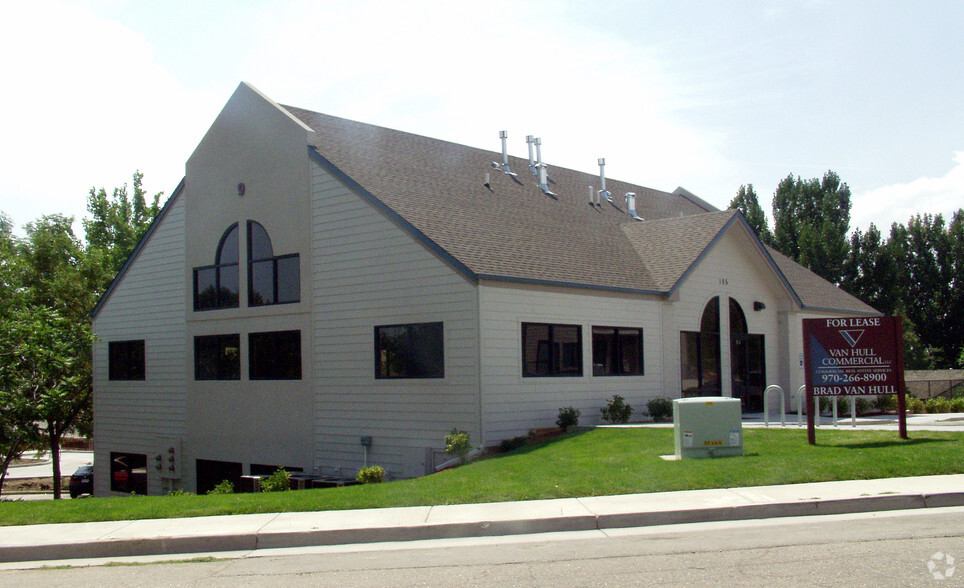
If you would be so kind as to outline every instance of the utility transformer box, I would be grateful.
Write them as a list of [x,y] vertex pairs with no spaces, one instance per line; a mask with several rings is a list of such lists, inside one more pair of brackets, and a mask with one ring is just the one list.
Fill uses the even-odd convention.
[[743,455],[742,436],[741,402],[739,398],[719,397],[695,397],[673,400],[673,409],[675,455],[677,459],[690,458],[701,458]]

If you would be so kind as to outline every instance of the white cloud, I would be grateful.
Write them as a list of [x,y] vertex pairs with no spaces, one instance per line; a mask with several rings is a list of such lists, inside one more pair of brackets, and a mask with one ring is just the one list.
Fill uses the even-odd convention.
[[953,212],[964,207],[964,151],[956,151],[953,158],[954,166],[942,177],[923,177],[907,183],[885,186],[854,196],[852,204],[852,227],[865,230],[872,222],[886,234],[893,222],[906,224],[909,218],[917,214],[941,214],[948,220]]

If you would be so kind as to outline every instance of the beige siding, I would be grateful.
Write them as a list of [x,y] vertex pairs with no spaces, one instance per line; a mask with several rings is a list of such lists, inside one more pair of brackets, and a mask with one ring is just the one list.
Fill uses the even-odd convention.
[[[681,391],[679,340],[681,331],[699,331],[704,306],[715,296],[720,296],[721,361],[723,396],[731,396],[731,380],[729,334],[729,299],[733,298],[739,303],[746,317],[749,333],[765,335],[766,383],[781,384],[781,359],[786,357],[781,351],[780,311],[790,304],[789,296],[741,226],[733,225],[690,273],[679,289],[678,298],[673,304],[673,320],[665,330],[667,357],[666,392],[673,397],[678,397]],[[760,311],[754,311],[754,302],[762,302],[766,307]]]
[[[641,416],[646,409],[646,401],[661,395],[662,363],[660,337],[660,303],[654,298],[571,289],[492,282],[483,282],[480,286],[481,354],[485,442],[491,446],[502,440],[525,434],[532,428],[553,427],[560,407],[573,406],[581,411],[580,424],[588,425],[601,423],[600,409],[613,394],[620,394]],[[579,377],[523,377],[521,339],[523,322],[580,325],[582,335],[583,376]],[[638,327],[643,329],[644,345],[644,376],[592,377],[592,326]]]
[[[477,316],[476,287],[401,228],[317,165],[312,179],[312,301],[316,428],[316,465],[323,472],[351,475],[364,464],[361,435],[374,438],[367,462],[382,465],[395,477],[422,475],[425,448],[442,448],[444,435],[454,427],[467,430],[475,441],[479,439]],[[376,380],[374,376],[374,326],[439,321],[443,322],[445,375],[443,379]]]
[[[98,314],[93,326],[98,339],[94,348],[94,433],[96,471],[95,494],[103,496],[109,493],[110,451],[150,454],[155,451],[158,438],[182,438],[185,433],[186,377],[187,371],[183,312],[185,302],[182,281],[184,262],[183,234],[185,205],[183,196],[173,204]],[[131,382],[109,381],[107,349],[109,341],[145,340],[146,380]],[[149,490],[154,493],[161,491],[161,479],[149,467],[148,472]]]

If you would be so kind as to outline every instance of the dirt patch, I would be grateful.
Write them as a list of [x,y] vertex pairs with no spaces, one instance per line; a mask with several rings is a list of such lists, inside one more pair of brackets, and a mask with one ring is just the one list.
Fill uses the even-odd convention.
[[[39,477],[34,478],[8,479],[4,481],[2,493],[4,497],[9,493],[48,493],[53,491],[53,477]],[[62,477],[62,491],[66,494],[69,482],[69,477]]]

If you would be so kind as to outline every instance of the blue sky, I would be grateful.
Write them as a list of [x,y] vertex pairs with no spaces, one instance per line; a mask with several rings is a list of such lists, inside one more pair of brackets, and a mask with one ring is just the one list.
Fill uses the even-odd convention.
[[834,169],[853,190],[852,228],[904,222],[914,213],[950,213],[964,205],[964,2],[865,2],[701,2],[689,1],[501,2],[304,2],[294,1],[152,2],[116,0],[61,2],[39,0],[5,6],[0,36],[4,90],[1,94],[0,209],[21,225],[49,212],[84,216],[87,192],[92,186],[112,188],[129,181],[135,168],[144,172],[148,191],[170,193],[184,174],[184,163],[240,80],[248,81],[275,101],[498,151],[500,130],[508,130],[510,154],[526,156],[525,134],[542,137],[545,162],[595,173],[597,157],[607,157],[607,176],[670,191],[681,185],[723,209],[743,184],[753,183],[767,213],[776,184],[789,174],[809,179]]

